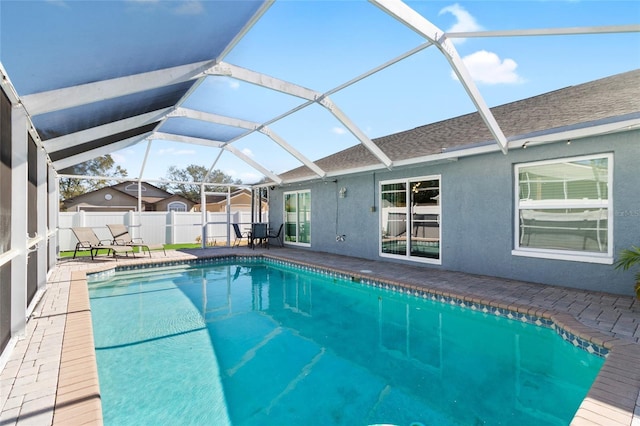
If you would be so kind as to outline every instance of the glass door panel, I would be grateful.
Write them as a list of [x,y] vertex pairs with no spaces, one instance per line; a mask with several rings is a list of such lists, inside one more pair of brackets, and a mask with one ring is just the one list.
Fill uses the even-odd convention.
[[421,181],[411,181],[409,184],[411,191],[409,195],[411,199],[411,222],[412,230],[411,234],[410,251],[411,256],[436,259],[439,258],[440,226],[440,201],[439,180],[423,180]]
[[310,192],[298,193],[298,219],[299,237],[298,241],[301,243],[305,243],[310,244],[310,217],[311,213],[310,196]]
[[402,183],[382,184],[381,191],[381,218],[382,222],[381,231],[381,252],[391,254],[406,255],[407,249],[407,213],[406,190],[406,183]]
[[292,243],[310,244],[311,202],[310,191],[302,191],[300,192],[292,192],[284,194],[284,209],[285,213],[284,224],[284,241]]
[[285,213],[284,242],[297,242],[297,194],[293,193],[289,193],[284,196],[285,209]]

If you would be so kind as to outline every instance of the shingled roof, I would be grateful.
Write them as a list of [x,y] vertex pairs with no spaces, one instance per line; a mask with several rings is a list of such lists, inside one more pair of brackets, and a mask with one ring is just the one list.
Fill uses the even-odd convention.
[[[554,133],[568,128],[600,123],[604,120],[612,120],[619,117],[640,116],[640,69],[586,83],[569,87],[518,101],[491,108],[493,114],[508,140],[516,140],[528,135],[534,135],[538,133]],[[492,136],[478,113],[476,112],[382,137],[372,140],[394,162],[439,154],[449,151],[475,147],[484,144],[496,144]],[[377,165],[379,161],[363,145],[357,145],[316,161],[317,166],[330,173],[342,170],[346,172]],[[285,180],[301,180],[318,178],[306,165],[279,175]]]

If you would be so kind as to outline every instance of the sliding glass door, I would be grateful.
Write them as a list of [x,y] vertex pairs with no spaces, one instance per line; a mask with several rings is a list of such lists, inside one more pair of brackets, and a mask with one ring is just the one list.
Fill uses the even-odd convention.
[[381,182],[380,219],[381,236],[380,241],[380,255],[387,257],[397,257],[408,258],[435,263],[440,263],[440,219],[441,215],[440,196],[440,176],[435,176]]
[[287,243],[291,243],[305,245],[310,245],[311,241],[310,236],[310,229],[311,201],[310,190],[303,191],[287,192],[284,195],[285,228],[284,241]]

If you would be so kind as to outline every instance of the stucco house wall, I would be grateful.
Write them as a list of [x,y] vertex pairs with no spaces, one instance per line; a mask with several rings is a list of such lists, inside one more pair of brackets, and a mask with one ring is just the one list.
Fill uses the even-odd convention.
[[[270,192],[270,222],[277,225],[283,221],[283,193],[287,191],[311,189],[311,250],[320,251],[394,262],[411,262],[379,256],[380,219],[379,182],[399,178],[441,175],[442,232],[440,265],[424,264],[426,276],[430,268],[439,268],[541,283],[622,294],[632,294],[632,274],[616,270],[612,265],[573,261],[534,258],[513,255],[515,227],[515,183],[514,166],[519,163],[603,153],[613,153],[613,182],[612,187],[613,207],[613,253],[640,242],[640,178],[637,173],[640,156],[640,130],[575,140],[570,144],[563,142],[530,147],[526,149],[513,149],[506,155],[499,153],[479,155],[438,164],[364,174],[308,183],[298,183],[276,188]],[[347,189],[347,196],[341,199],[337,193],[342,186]],[[336,241],[336,235],[345,235],[344,241]]]

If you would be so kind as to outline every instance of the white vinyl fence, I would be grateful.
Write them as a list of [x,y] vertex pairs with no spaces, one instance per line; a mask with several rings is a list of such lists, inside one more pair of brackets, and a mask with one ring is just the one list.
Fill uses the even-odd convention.
[[[91,227],[101,240],[111,240],[112,238],[106,224],[125,224],[133,238],[142,238],[146,244],[201,243],[202,230],[202,212],[143,212],[139,214],[135,212],[80,212],[59,212],[59,229],[58,238],[60,251],[74,250],[77,240],[71,231],[72,227]],[[227,223],[227,212],[215,213],[207,212],[207,245],[223,246],[234,241],[235,235],[231,224],[238,223],[242,231],[250,228],[251,216],[250,212],[234,212],[230,214],[229,223]],[[266,214],[261,221],[267,221]]]

